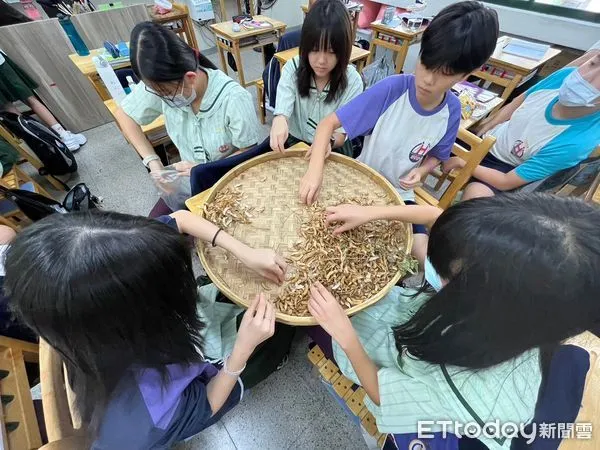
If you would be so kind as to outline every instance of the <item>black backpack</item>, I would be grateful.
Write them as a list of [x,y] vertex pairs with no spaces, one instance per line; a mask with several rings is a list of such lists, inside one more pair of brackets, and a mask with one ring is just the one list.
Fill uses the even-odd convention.
[[96,208],[100,200],[91,194],[88,187],[83,183],[79,183],[70,190],[62,203],[38,193],[20,189],[9,189],[0,185],[0,192],[9,200],[15,203],[19,208],[30,220],[35,221],[39,220],[51,214],[58,213],[63,214],[74,211],[83,211]]
[[14,134],[25,141],[25,142],[40,160],[44,166],[38,170],[41,175],[59,176],[73,173],[77,171],[77,164],[73,153],[69,150],[56,133],[34,119],[8,112],[0,112],[0,122]]

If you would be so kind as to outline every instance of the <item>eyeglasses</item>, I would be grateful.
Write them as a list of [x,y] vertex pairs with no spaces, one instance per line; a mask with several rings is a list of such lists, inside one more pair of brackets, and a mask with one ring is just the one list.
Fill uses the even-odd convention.
[[174,99],[180,92],[180,87],[182,88],[183,79],[178,82],[178,84],[174,94],[171,96],[165,96],[157,91],[146,85],[145,86],[145,90],[150,93],[157,96],[158,97],[162,100],[169,104],[173,104]]

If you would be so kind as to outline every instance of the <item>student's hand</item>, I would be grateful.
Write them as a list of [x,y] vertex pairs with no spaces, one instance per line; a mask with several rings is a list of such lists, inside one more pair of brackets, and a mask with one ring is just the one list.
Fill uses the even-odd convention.
[[442,163],[442,169],[443,173],[450,173],[452,170],[457,169],[461,169],[466,165],[466,161],[459,157],[452,157]]
[[340,346],[345,347],[345,340],[349,339],[353,334],[353,328],[350,320],[339,303],[333,296],[321,283],[318,282],[310,287],[310,295],[308,303],[308,310],[318,323]]
[[256,249],[248,248],[248,250],[242,253],[239,259],[245,266],[267,279],[277,284],[282,284],[285,279],[285,275],[287,268],[287,264],[283,258],[270,249]]
[[287,141],[289,134],[288,122],[286,117],[281,115],[277,115],[273,120],[272,127],[270,133],[270,146],[273,151],[278,152],[285,152],[285,142]]
[[419,167],[413,169],[404,177],[399,179],[399,183],[401,188],[405,190],[410,190],[422,185],[422,179],[425,174],[423,173],[423,169]]
[[191,174],[191,169],[197,165],[198,164],[193,162],[187,161],[181,161],[174,164],[173,163],[173,168],[178,171],[181,175],[186,176],[190,176]]
[[308,205],[312,205],[317,199],[321,189],[323,178],[323,169],[313,168],[310,167],[300,181],[300,187],[299,196],[301,202]]
[[338,227],[334,229],[333,234],[337,235],[355,228],[372,220],[369,214],[369,208],[364,206],[356,205],[340,205],[326,208],[326,224],[339,223]]
[[265,295],[262,293],[257,295],[245,313],[239,327],[235,345],[240,347],[240,349],[245,356],[249,357],[258,345],[269,338],[274,334],[275,324],[275,309],[272,303],[266,300]]

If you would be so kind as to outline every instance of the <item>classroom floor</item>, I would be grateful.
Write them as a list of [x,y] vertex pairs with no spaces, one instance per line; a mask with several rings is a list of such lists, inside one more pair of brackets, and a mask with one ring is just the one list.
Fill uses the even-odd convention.
[[[333,397],[328,393],[306,357],[308,340],[302,329],[298,329],[289,362],[280,370],[250,391],[246,393],[242,402],[219,422],[192,439],[177,446],[176,450],[215,449],[333,449],[367,449],[359,427],[353,423]],[[113,122],[85,132],[88,142],[76,155],[79,167],[77,179],[86,183],[94,194],[104,198],[103,209],[133,214],[147,215],[159,196],[140,160],[133,148],[129,146]],[[249,50],[242,54],[247,78],[252,79],[258,77],[262,72],[261,54]],[[219,67],[218,54],[206,55]],[[269,134],[269,124],[262,128],[263,138]],[[256,87],[248,87],[251,93],[256,99]]]

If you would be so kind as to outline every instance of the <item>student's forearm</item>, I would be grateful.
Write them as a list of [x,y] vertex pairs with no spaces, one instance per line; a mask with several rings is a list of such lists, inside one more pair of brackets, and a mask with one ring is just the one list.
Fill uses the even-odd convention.
[[[238,377],[234,375],[227,374],[222,368],[217,375],[211,379],[207,386],[207,396],[213,415],[219,411],[228,399],[233,389],[237,383]],[[236,372],[241,370],[245,365],[251,353],[244,349],[236,342],[234,346],[231,354],[227,360],[227,369],[231,372]]]
[[[171,213],[171,217],[175,218],[180,232],[193,236],[206,242],[211,242],[219,229],[219,227],[203,218],[195,215],[189,211],[182,210]],[[249,247],[222,230],[216,237],[215,244],[233,254],[236,258],[240,259],[240,255]]]
[[438,166],[439,166],[441,162],[438,158],[431,156],[427,156],[424,161],[421,165],[420,168],[422,169],[423,173],[428,174],[434,169]]
[[491,168],[486,167],[479,165],[481,166],[477,166],[473,172],[473,176],[477,179],[485,182],[499,190],[503,191],[508,190],[514,188],[510,185],[510,181],[507,174]]
[[437,207],[429,205],[406,205],[404,206],[371,206],[365,207],[367,213],[370,221],[375,220],[394,220],[408,223],[425,225],[430,228],[444,210]]
[[332,113],[320,122],[317,128],[312,146],[312,152],[310,160],[310,166],[321,167],[324,165],[325,158],[330,141],[332,135],[336,129],[340,128],[341,124],[336,114]]
[[156,154],[152,146],[146,137],[138,123],[137,123],[120,108],[118,108],[115,113],[117,121],[121,128],[124,135],[140,156],[142,158]]
[[378,382],[378,368],[366,353],[354,330],[352,335],[347,340],[348,342],[341,347],[346,354],[358,378],[361,385],[369,397],[376,405],[380,405],[380,400]]

